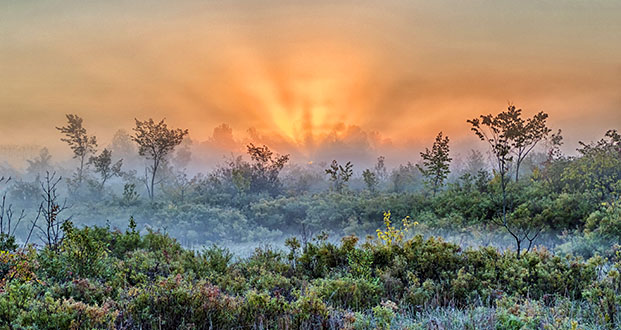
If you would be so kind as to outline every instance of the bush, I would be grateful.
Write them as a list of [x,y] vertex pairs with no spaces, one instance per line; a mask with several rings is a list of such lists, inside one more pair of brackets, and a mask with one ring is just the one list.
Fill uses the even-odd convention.
[[373,238],[360,245],[354,236],[343,237],[341,244],[329,243],[325,234],[304,245],[300,254],[298,241],[289,240],[290,253],[267,247],[259,248],[249,257],[234,260],[230,251],[213,245],[200,252],[183,249],[177,241],[153,230],[141,237],[131,228],[124,233],[96,227],[70,228],[59,249],[25,250],[0,253],[0,264],[3,270],[0,291],[0,329],[15,328],[98,328],[159,329],[262,328],[340,329],[439,328],[471,328],[484,324],[486,328],[614,328],[620,326],[621,304],[621,251],[616,250],[609,260],[598,256],[586,260],[570,255],[559,255],[545,249],[535,249],[518,259],[515,252],[498,250],[490,247],[463,250],[456,245],[436,238],[425,239],[420,235],[390,245]]

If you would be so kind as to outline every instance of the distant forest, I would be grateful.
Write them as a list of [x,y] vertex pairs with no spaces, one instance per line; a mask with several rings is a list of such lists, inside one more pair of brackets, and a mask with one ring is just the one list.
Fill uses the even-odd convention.
[[[185,141],[189,130],[169,127],[164,120],[137,120],[131,133],[120,131],[109,148],[100,148],[96,137],[89,134],[81,117],[69,113],[65,126],[57,127],[59,137],[73,153],[73,169],[52,166],[52,157],[44,147],[23,172],[6,168],[3,174],[2,240],[15,237],[15,243],[58,244],[63,238],[61,222],[70,221],[77,225],[94,225],[125,229],[131,216],[143,232],[148,228],[165,231],[187,246],[203,246],[216,242],[222,244],[280,241],[293,234],[308,239],[324,231],[336,238],[346,235],[373,235],[382,224],[383,213],[389,211],[398,218],[408,217],[417,221],[416,231],[424,235],[440,235],[463,246],[493,245],[527,251],[538,244],[588,256],[597,252],[610,254],[610,242],[621,242],[619,224],[609,221],[618,213],[621,170],[620,137],[616,129],[608,130],[599,141],[581,142],[576,156],[566,156],[560,150],[562,139],[561,130],[554,131],[547,126],[547,113],[541,112],[525,119],[520,110],[512,105],[496,115],[483,115],[463,122],[480,140],[485,153],[473,150],[459,168],[451,167],[450,139],[441,132],[420,154],[421,161],[387,169],[384,157],[379,156],[374,167],[354,170],[356,164],[334,160],[330,163],[292,164],[288,155],[275,154],[268,146],[248,144],[246,156],[232,156],[208,173],[188,174],[187,167],[191,154]],[[50,226],[56,226],[56,233],[48,234]]]
[[[190,176],[185,168],[191,153],[183,146],[188,130],[169,127],[164,120],[137,120],[132,133],[116,136],[113,149],[101,149],[78,115],[67,115],[67,126],[58,127],[59,137],[73,152],[74,168],[55,168],[46,149],[29,162],[25,174],[7,170],[3,173],[0,218],[0,329],[511,329],[618,329],[621,324],[621,137],[615,128],[605,132],[599,141],[581,142],[575,157],[561,154],[562,134],[548,127],[545,112],[524,119],[520,110],[510,105],[506,111],[465,120],[494,162],[488,165],[482,153],[473,151],[462,168],[451,167],[450,138],[441,132],[420,154],[421,161],[388,169],[381,155],[374,166],[355,172],[352,161],[302,165],[290,164],[289,155],[277,155],[266,145],[247,144],[247,155],[232,157],[212,171]],[[138,155],[144,163],[127,164]]]

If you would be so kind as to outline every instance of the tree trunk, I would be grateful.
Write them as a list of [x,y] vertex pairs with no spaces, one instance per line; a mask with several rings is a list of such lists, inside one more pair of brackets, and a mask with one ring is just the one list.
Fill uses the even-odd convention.
[[82,155],[80,159],[81,159],[81,161],[78,176],[78,181],[79,185],[81,185],[83,176],[83,172],[84,162],[85,155]]
[[503,225],[512,235],[516,241],[517,249],[517,257],[519,260],[520,256],[521,244],[521,240],[515,235],[510,231],[509,226],[507,220],[507,204],[506,191],[506,187],[505,172],[501,173],[501,187],[502,191],[503,211],[502,210],[503,214],[502,213],[503,219]]
[[516,170],[515,181],[518,182],[519,176],[519,172],[521,160],[519,158],[516,162]]
[[517,237],[516,239],[517,251],[517,259],[520,259],[521,245],[521,239],[520,241]]
[[154,200],[154,188],[156,173],[158,165],[159,162],[155,159],[154,158],[154,163],[152,169],[152,174],[150,186],[150,191],[149,193],[151,201],[152,203]]
[[529,238],[529,242],[526,252],[529,252],[532,246],[533,240],[535,239],[531,240]]
[[503,224],[506,228],[507,225],[506,214],[506,204],[507,206],[506,197],[506,189],[505,184],[504,173],[501,173],[501,179],[502,199],[503,207],[502,212],[503,220]]

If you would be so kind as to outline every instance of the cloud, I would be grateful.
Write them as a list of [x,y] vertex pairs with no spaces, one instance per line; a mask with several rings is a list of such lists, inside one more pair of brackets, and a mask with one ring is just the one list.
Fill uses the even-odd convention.
[[248,140],[263,143],[301,159],[341,157],[367,161],[377,154],[394,154],[395,159],[417,159],[417,148],[428,144],[441,129],[459,149],[477,143],[464,120],[483,114],[501,112],[509,99],[528,114],[542,110],[549,113],[551,125],[566,132],[566,147],[571,151],[579,141],[597,138],[613,123],[621,122],[619,107],[621,38],[610,31],[621,30],[617,3],[598,1],[586,11],[579,3],[561,8],[542,2],[524,4],[478,1],[471,3],[387,0],[365,1],[301,1],[294,3],[249,1],[231,2],[158,1],[125,3],[115,1],[40,5],[25,1],[12,3],[0,15],[0,30],[8,31],[0,43],[0,72],[4,85],[0,92],[0,139],[7,144],[25,143],[47,145],[53,153],[68,153],[53,126],[62,125],[65,113],[77,113],[84,117],[86,127],[104,143],[119,128],[131,129],[134,117],[160,119],[166,117],[171,126],[189,128],[192,139],[201,141],[207,155],[243,151]]
[[358,126],[341,123],[335,125],[330,131],[323,134],[314,136],[313,142],[308,144],[301,144],[293,142],[285,136],[270,134],[264,134],[256,128],[250,128],[245,131],[236,131],[227,124],[221,124],[214,128],[212,136],[206,140],[193,145],[192,151],[195,162],[194,167],[199,168],[206,166],[213,167],[220,163],[227,157],[241,155],[245,156],[247,145],[251,143],[258,145],[266,145],[272,150],[280,154],[289,154],[293,163],[305,164],[311,162],[316,163],[329,162],[333,159],[343,162],[352,161],[356,166],[357,171],[372,166],[380,155],[387,157],[387,163],[393,165],[418,159],[418,154],[414,152],[404,153],[403,150],[415,150],[419,146],[405,144],[395,147],[392,141],[377,131],[367,131]]

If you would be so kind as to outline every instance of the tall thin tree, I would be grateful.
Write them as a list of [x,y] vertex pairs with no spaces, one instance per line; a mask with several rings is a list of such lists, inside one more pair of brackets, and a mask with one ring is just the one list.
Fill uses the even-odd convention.
[[96,152],[97,142],[95,136],[89,136],[86,130],[83,126],[83,119],[77,115],[73,114],[67,114],[66,117],[68,122],[66,126],[56,128],[67,137],[61,139],[61,141],[66,142],[72,150],[74,154],[73,158],[77,158],[81,161],[77,170],[77,180],[78,184],[82,183],[84,176],[84,169],[88,155]]
[[533,147],[524,149],[527,144],[533,142],[533,137],[520,137],[519,134],[524,134],[525,126],[520,116],[521,110],[516,110],[514,106],[510,105],[507,110],[500,113],[495,116],[490,114],[482,116],[466,121],[472,125],[471,130],[483,141],[488,143],[492,152],[496,159],[496,168],[500,177],[501,190],[502,196],[502,213],[501,224],[516,241],[517,257],[520,257],[522,244],[525,240],[529,242],[528,249],[532,246],[533,241],[537,238],[542,229],[532,222],[534,221],[520,221],[510,222],[508,218],[508,199],[507,195],[508,175],[514,155],[519,155],[525,156]]
[[416,166],[426,179],[428,185],[432,186],[433,195],[435,196],[438,190],[443,184],[450,172],[449,167],[452,159],[449,155],[450,150],[449,147],[449,140],[448,136],[443,137],[443,133],[439,132],[435,139],[431,150],[425,147],[425,151],[420,153],[423,160],[423,167],[417,164]]
[[161,122],[155,123],[152,118],[142,121],[135,119],[136,125],[132,139],[139,147],[138,151],[140,155],[151,161],[151,164],[145,174],[150,176],[147,180],[146,184],[149,196],[152,202],[154,199],[154,190],[156,182],[157,171],[170,153],[180,144],[188,133],[188,129],[169,128],[162,118]]

